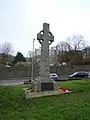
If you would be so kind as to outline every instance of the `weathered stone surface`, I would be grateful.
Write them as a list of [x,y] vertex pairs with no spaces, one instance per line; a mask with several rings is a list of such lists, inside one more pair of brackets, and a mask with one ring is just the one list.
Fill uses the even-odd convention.
[[39,73],[40,77],[32,82],[33,90],[34,91],[38,92],[41,91],[51,91],[56,89],[57,88],[56,85],[55,81],[49,78],[49,45],[54,41],[54,37],[50,31],[49,30],[49,24],[45,23],[43,25],[43,30],[40,31],[37,35],[37,39],[41,45],[41,49],[40,64],[40,75]]
[[49,96],[62,94],[71,93],[71,91],[65,92],[61,91],[61,92],[57,90],[51,91],[45,91],[41,92],[43,91],[37,92],[32,92],[29,90],[25,90],[26,97],[27,99],[32,98],[42,97],[45,96]]
[[[48,81],[47,82],[46,81],[34,81],[32,85],[33,86],[33,90],[32,91],[34,91],[34,92],[40,92],[40,91],[52,91],[52,90],[57,90],[58,87],[57,86],[56,82],[50,81],[48,82]],[[49,85],[50,87],[49,89],[47,85]],[[51,87],[52,86],[52,87]]]

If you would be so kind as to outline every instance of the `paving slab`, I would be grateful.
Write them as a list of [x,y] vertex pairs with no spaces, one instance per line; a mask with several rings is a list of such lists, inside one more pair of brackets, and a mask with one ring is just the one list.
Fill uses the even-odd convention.
[[25,93],[26,99],[33,98],[42,97],[46,96],[50,96],[62,94],[71,93],[71,91],[67,91],[67,92],[55,90],[56,91],[51,91],[37,92],[31,92],[31,90],[24,89]]

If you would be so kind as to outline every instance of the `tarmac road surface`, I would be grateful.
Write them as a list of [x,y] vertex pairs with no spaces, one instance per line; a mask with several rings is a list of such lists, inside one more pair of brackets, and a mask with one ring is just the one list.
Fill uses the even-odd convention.
[[29,78],[25,78],[19,79],[20,78],[16,79],[6,79],[0,80],[0,84],[3,85],[10,85],[21,84],[25,83],[23,82],[30,79]]
[[[3,79],[5,78],[1,79],[0,80],[0,84],[3,85],[10,85],[21,84],[25,83],[23,82],[26,81],[30,79],[31,78],[27,77],[25,78],[7,78]],[[59,81],[67,80],[68,79],[68,75],[60,75],[59,77]],[[57,80],[56,82],[58,82]]]

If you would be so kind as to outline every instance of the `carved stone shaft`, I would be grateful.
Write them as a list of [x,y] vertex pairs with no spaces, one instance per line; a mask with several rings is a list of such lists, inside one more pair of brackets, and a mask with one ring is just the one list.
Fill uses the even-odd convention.
[[43,82],[44,81],[49,81],[49,46],[54,40],[54,38],[52,34],[49,30],[49,24],[45,23],[43,25],[43,30],[41,31],[37,34],[37,38],[39,41],[41,45],[41,50],[40,65],[40,76]]
[[41,49],[40,64],[40,77],[35,80],[33,80],[32,84],[33,88],[32,90],[36,92],[45,91],[49,91],[56,90],[57,88],[56,84],[54,80],[49,78],[49,45],[54,41],[54,37],[50,31],[49,30],[49,24],[45,23],[43,25],[43,30],[40,31],[37,35],[37,39],[41,45]]

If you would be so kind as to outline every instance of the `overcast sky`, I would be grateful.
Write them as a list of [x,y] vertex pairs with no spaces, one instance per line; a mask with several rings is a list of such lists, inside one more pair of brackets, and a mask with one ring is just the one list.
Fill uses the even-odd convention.
[[[51,23],[50,24],[50,30],[53,34],[55,36],[55,40],[52,46],[54,46],[61,41],[65,40],[67,36],[71,35],[74,33],[78,33],[82,34],[85,38],[85,40],[89,42],[90,40],[90,0],[0,0],[0,44],[1,44],[7,41],[12,43],[15,49],[15,53],[18,51],[22,52],[26,57],[29,50],[32,50],[32,40],[37,37],[37,33],[43,28],[43,22]],[[38,48],[39,46],[39,44],[37,40],[35,43],[35,47]]]

